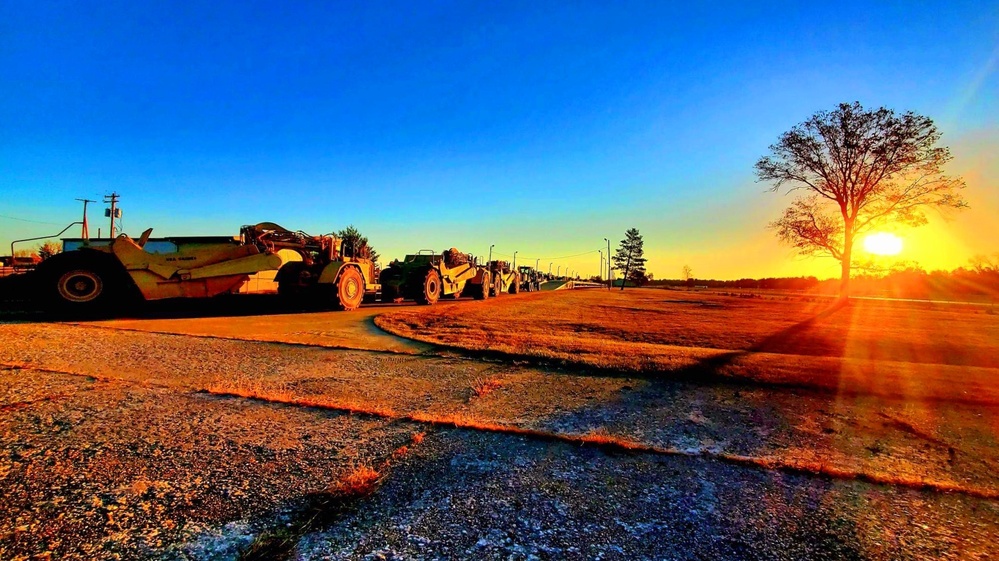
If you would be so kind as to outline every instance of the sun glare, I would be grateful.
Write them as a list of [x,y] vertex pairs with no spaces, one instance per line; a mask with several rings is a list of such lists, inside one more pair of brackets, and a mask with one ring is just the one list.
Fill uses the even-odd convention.
[[901,238],[892,233],[875,233],[865,237],[863,241],[863,246],[866,252],[877,255],[896,255],[901,252],[903,243]]

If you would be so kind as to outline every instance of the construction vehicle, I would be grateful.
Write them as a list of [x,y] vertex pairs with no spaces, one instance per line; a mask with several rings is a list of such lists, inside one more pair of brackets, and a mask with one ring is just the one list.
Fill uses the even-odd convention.
[[488,269],[492,277],[491,296],[498,296],[504,293],[517,294],[520,290],[520,280],[518,272],[513,270],[507,261],[497,260],[489,262]]
[[253,233],[262,232],[256,240],[273,251],[294,250],[303,259],[290,261],[281,266],[275,277],[278,287],[278,294],[286,298],[307,304],[318,303],[328,303],[341,310],[352,310],[359,307],[365,296],[373,297],[381,287],[375,282],[379,273],[374,262],[361,252],[361,248],[344,247],[342,240],[332,235],[310,236],[301,232],[290,232],[267,222],[265,226],[276,226],[276,229],[261,229],[259,224],[254,227]]
[[520,290],[528,292],[540,291],[542,276],[535,268],[528,266],[520,266],[518,270],[520,281]]
[[315,236],[287,230],[275,224],[266,222],[241,228],[240,236],[150,238],[152,229],[147,229],[137,241],[124,234],[110,240],[63,239],[63,252],[41,262],[33,273],[36,292],[42,304],[57,311],[77,315],[104,313],[127,302],[173,298],[204,298],[238,291],[253,275],[274,270],[279,294],[299,296],[310,295],[313,303],[329,303],[342,310],[357,309],[366,293],[374,294],[378,289],[374,264],[369,260],[344,256],[341,252],[341,240],[331,235]]
[[490,275],[487,269],[478,265],[476,260],[472,255],[462,253],[454,247],[439,254],[431,250],[421,250],[417,253],[408,255],[401,261],[395,260],[379,274],[383,302],[392,302],[404,299],[416,300],[420,304],[433,305],[443,296],[460,297],[465,291],[477,299],[487,299],[490,294]]

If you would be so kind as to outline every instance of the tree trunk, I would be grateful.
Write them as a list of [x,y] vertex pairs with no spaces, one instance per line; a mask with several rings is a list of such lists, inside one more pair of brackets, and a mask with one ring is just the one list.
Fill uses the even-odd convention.
[[853,236],[849,234],[845,236],[841,265],[841,281],[839,293],[839,299],[842,303],[848,301],[850,297],[850,284],[852,257]]
[[631,255],[629,252],[628,260],[626,264],[626,267],[624,276],[622,279],[622,285],[621,290],[623,291],[625,287],[630,270]]

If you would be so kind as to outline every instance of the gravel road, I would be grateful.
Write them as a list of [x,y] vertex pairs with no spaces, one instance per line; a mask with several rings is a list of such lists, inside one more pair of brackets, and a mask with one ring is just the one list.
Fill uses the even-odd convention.
[[[302,340],[324,323],[323,315],[309,314],[298,327],[296,316],[286,316],[277,330],[259,317],[226,319],[226,339],[195,331],[198,321],[68,324],[22,321],[0,322],[0,451],[0,558],[133,559],[236,559],[263,536],[291,527],[283,557],[305,559],[490,559],[857,558],[890,559],[986,558],[999,556],[999,501],[982,497],[999,490],[995,411],[941,403],[915,403],[738,386],[699,386],[471,359],[381,338],[361,319],[338,313],[329,332],[366,331],[369,336],[352,350],[329,348],[335,343]],[[555,436],[601,434],[670,449],[678,454],[624,453],[550,439],[429,425],[406,419],[455,416],[472,421],[539,431]],[[383,466],[381,486],[360,501],[302,525],[310,499],[359,466]],[[779,466],[805,459],[845,474],[839,479],[789,472]],[[242,386],[285,403],[215,395]],[[724,454],[740,454],[779,469],[726,463]],[[945,484],[955,492],[919,490],[906,483],[923,479]],[[899,484],[873,484],[849,474],[899,476]],[[383,415],[345,414],[337,403]],[[334,408],[302,406],[319,401]]]

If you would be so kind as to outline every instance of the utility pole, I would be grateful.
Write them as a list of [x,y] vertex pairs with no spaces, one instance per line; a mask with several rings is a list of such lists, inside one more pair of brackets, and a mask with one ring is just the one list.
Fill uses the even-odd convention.
[[491,259],[493,247],[495,246],[495,244],[491,244],[489,250],[489,255],[488,260],[491,264],[492,259]]
[[516,258],[518,251],[515,251],[513,255],[513,269],[516,269]]
[[601,250],[597,250],[600,255],[600,264],[598,270],[598,278],[602,276],[603,274],[603,251]]
[[83,217],[81,234],[81,238],[85,240],[89,240],[89,229],[87,215],[87,209],[88,203],[95,202],[98,201],[86,199],[75,199],[75,200],[83,202]]
[[109,195],[104,195],[104,203],[110,203],[110,208],[106,210],[106,216],[110,217],[110,239],[115,239],[115,219],[121,216],[121,211],[116,206],[120,196],[115,192],[113,192]]

